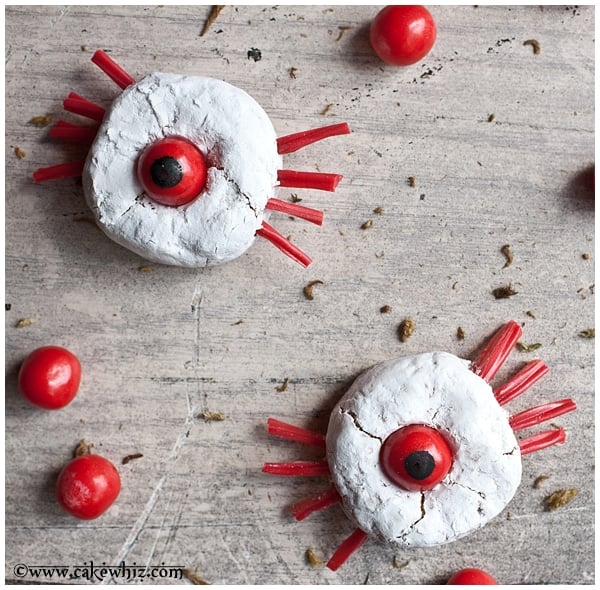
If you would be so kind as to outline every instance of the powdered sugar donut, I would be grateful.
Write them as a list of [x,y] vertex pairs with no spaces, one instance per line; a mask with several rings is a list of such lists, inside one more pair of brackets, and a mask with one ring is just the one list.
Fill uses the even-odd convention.
[[[167,264],[195,267],[217,264],[237,258],[249,248],[267,216],[265,208],[268,200],[273,197],[282,158],[277,152],[275,130],[263,109],[245,92],[222,81],[208,78],[154,73],[127,87],[115,101],[103,122],[89,153],[83,175],[86,200],[100,226],[112,239],[148,259]],[[206,159],[207,180],[200,197],[178,207],[161,206],[147,195],[138,175],[133,173],[143,149],[166,137],[183,137],[197,147]]]
[[278,138],[267,114],[246,92],[223,81],[204,77],[154,73],[137,82],[104,52],[97,50],[92,59],[124,90],[108,110],[72,92],[64,102],[65,109],[99,122],[98,127],[84,127],[60,120],[50,131],[50,136],[91,146],[86,159],[36,170],[33,178],[38,182],[82,174],[86,200],[99,226],[113,240],[151,261],[187,267],[199,267],[218,264],[237,258],[249,248],[257,235],[267,239],[289,256],[306,267],[311,259],[266,222],[271,211],[280,211],[320,225],[324,216],[318,210],[277,199],[274,195],[277,186],[334,191],[342,177],[337,174],[283,170],[281,155],[292,152],[321,139],[351,132],[345,122]]
[[337,549],[327,564],[334,571],[371,535],[382,541],[405,547],[430,547],[454,541],[481,527],[505,508],[521,481],[521,456],[566,441],[564,429],[552,429],[517,441],[516,432],[576,409],[573,400],[565,399],[529,409],[511,416],[502,407],[537,382],[549,370],[542,360],[531,361],[504,384],[494,390],[488,385],[521,336],[521,327],[510,321],[496,333],[473,363],[444,352],[428,353],[384,362],[371,368],[358,377],[332,411],[326,436],[269,418],[268,433],[282,438],[320,447],[326,452],[326,460],[276,463],[264,463],[263,472],[280,475],[327,475],[333,480],[330,487],[294,505],[291,512],[298,521],[315,511],[339,503],[357,528]]
[[[438,352],[394,360],[375,366],[357,379],[332,412],[327,433],[327,456],[333,481],[342,498],[342,506],[349,517],[364,531],[385,541],[408,547],[433,546],[453,541],[482,526],[501,511],[513,497],[521,478],[521,460],[517,441],[508,421],[508,413],[499,406],[489,385],[469,369],[469,362],[447,353]],[[453,456],[450,469],[434,488],[421,490],[403,489],[393,481],[382,467],[382,450],[391,435],[402,428],[415,424],[428,426],[446,440]],[[424,479],[422,473],[414,473],[412,478],[417,484]]]

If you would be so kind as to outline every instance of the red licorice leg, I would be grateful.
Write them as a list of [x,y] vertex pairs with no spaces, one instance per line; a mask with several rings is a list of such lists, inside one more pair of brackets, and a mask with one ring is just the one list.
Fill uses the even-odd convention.
[[575,401],[569,398],[549,403],[529,409],[514,415],[509,418],[509,423],[514,432],[549,420],[572,411],[576,410],[576,406]]
[[493,336],[475,361],[471,365],[471,370],[486,381],[490,382],[505,361],[521,335],[521,328],[515,321],[510,321],[499,329]]
[[547,373],[549,369],[543,360],[533,360],[525,365],[521,370],[508,381],[503,384],[494,391],[494,395],[496,399],[501,406],[509,402],[517,397],[531,387]]
[[323,221],[323,214],[321,211],[296,204],[291,203],[274,198],[271,198],[267,201],[266,208],[272,210],[286,213],[293,216],[306,220],[317,225],[322,225]]
[[255,233],[258,235],[266,239],[288,256],[306,268],[311,263],[311,259],[303,252],[278,232],[271,226],[267,222],[263,222],[262,227]]
[[326,448],[325,438],[322,434],[313,432],[278,420],[273,418],[268,418],[267,425],[268,434],[274,436],[284,439],[293,441],[312,446]]
[[321,190],[333,192],[336,188],[344,176],[338,174],[284,170],[278,170],[277,174],[279,186],[293,188],[304,188]]
[[329,467],[327,461],[323,460],[324,461],[299,461],[275,463],[266,463],[263,465],[262,472],[275,475],[288,476],[308,476],[329,475]]
[[99,122],[103,120],[106,110],[102,107],[94,103],[75,93],[71,92],[67,98],[63,102],[63,106],[66,111],[81,115]]
[[130,85],[135,83],[135,80],[105,52],[101,50],[97,50],[90,60],[99,67],[118,85],[123,89]]
[[294,152],[306,146],[326,138],[337,135],[348,134],[351,132],[348,124],[346,122],[300,132],[278,138],[277,141],[278,154],[285,154]]
[[340,502],[341,498],[335,487],[331,486],[331,487],[309,498],[307,498],[296,503],[292,506],[291,511],[294,517],[298,522],[304,519],[314,512],[325,509]]
[[33,180],[37,183],[71,177],[81,176],[86,161],[74,161],[38,169],[33,174]]
[[566,432],[561,428],[559,429],[551,430],[540,433],[521,440],[519,444],[521,455],[524,455],[541,450],[553,445],[565,443],[566,437]]
[[360,529],[356,529],[340,546],[335,552],[326,565],[330,570],[335,571],[359,548],[367,538],[368,534]]
[[50,130],[48,135],[52,138],[65,140],[81,144],[89,145],[93,142],[98,131],[98,127],[88,127],[71,124],[65,121],[59,120]]

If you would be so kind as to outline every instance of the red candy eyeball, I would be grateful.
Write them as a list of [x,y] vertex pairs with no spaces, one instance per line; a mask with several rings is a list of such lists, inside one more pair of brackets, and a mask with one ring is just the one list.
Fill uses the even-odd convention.
[[160,204],[176,207],[190,202],[199,196],[206,186],[207,171],[206,162],[203,154],[194,144],[184,138],[176,137],[168,137],[151,144],[145,148],[138,160],[137,169],[138,178],[148,196]]
[[420,491],[429,490],[436,486],[449,472],[453,461],[453,453],[448,443],[442,434],[433,428],[423,425],[415,424],[403,427],[389,435],[382,445],[380,453],[380,460],[384,473],[395,484],[401,488],[410,491]]
[[76,395],[80,384],[81,374],[81,366],[76,356],[67,349],[57,346],[44,346],[31,352],[21,365],[18,376],[18,388],[24,398],[34,405],[42,408],[52,410],[62,408],[71,402]]
[[498,583],[494,578],[484,571],[476,568],[466,568],[455,573],[446,584],[453,585],[495,585]]
[[121,484],[119,473],[114,465],[108,460],[98,455],[89,454],[80,456],[72,460],[63,468],[58,477],[56,489],[57,500],[63,509],[74,517],[85,520],[94,519],[100,516],[113,504],[120,492]]
[[370,42],[376,54],[384,61],[392,65],[401,66],[406,66],[416,63],[425,57],[434,45],[437,33],[435,23],[431,14],[425,7],[417,5],[398,5],[384,7],[376,16],[372,22],[370,29]]

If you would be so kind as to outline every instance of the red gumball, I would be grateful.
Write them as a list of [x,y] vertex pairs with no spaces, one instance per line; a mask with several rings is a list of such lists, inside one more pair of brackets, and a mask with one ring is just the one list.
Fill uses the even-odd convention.
[[455,573],[446,584],[453,585],[496,585],[497,582],[494,578],[484,571],[476,568],[466,568]]
[[63,468],[58,477],[56,489],[57,500],[63,509],[71,515],[84,520],[95,519],[105,512],[113,503],[119,494],[121,486],[120,477],[116,467],[108,460],[98,455],[89,454],[80,456],[72,460]]
[[186,204],[197,198],[204,189],[207,177],[207,168],[205,158],[198,148],[188,140],[177,137],[167,137],[151,144],[144,150],[139,159],[137,169],[138,178],[149,197],[161,204],[174,207]]
[[70,403],[78,391],[81,375],[81,366],[76,356],[65,348],[54,346],[46,346],[34,350],[23,362],[18,375],[18,387],[23,396],[32,404],[45,409],[59,409]]
[[392,65],[401,66],[406,66],[416,63],[425,57],[433,47],[436,37],[436,26],[432,16],[425,7],[417,5],[396,5],[386,7],[377,14],[370,27],[370,42],[376,54],[384,61]]
[[393,483],[406,490],[421,491],[433,489],[449,473],[453,460],[453,453],[448,443],[442,434],[434,428],[418,424],[413,424],[401,428],[388,436],[381,447],[380,458],[383,471]]

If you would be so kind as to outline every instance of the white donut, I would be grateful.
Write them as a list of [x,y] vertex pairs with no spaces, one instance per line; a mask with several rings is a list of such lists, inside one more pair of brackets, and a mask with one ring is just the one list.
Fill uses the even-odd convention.
[[[106,115],[88,155],[83,174],[85,196],[98,224],[110,238],[151,261],[187,267],[202,267],[232,260],[246,251],[254,241],[256,232],[266,218],[265,207],[268,199],[273,196],[281,161],[277,148],[275,131],[268,116],[255,100],[242,90],[220,80],[171,74],[153,73],[126,88],[114,102]],[[177,207],[164,206],[146,197],[136,173],[136,161],[145,147],[160,139],[173,136],[182,137],[192,142],[205,155],[208,171],[206,187],[199,197],[187,204]]]
[[[514,495],[521,478],[521,456],[518,443],[508,421],[508,414],[498,404],[489,385],[469,369],[470,362],[447,353],[435,352],[390,361],[374,366],[356,380],[332,412],[326,438],[327,457],[333,481],[341,497],[344,511],[360,529],[381,539],[405,547],[427,547],[451,542],[481,527],[504,509]],[[433,426],[448,442],[454,455],[451,469],[440,483],[426,491],[407,491],[394,484],[385,474],[380,463],[380,450],[387,437],[398,429],[411,424]]]

